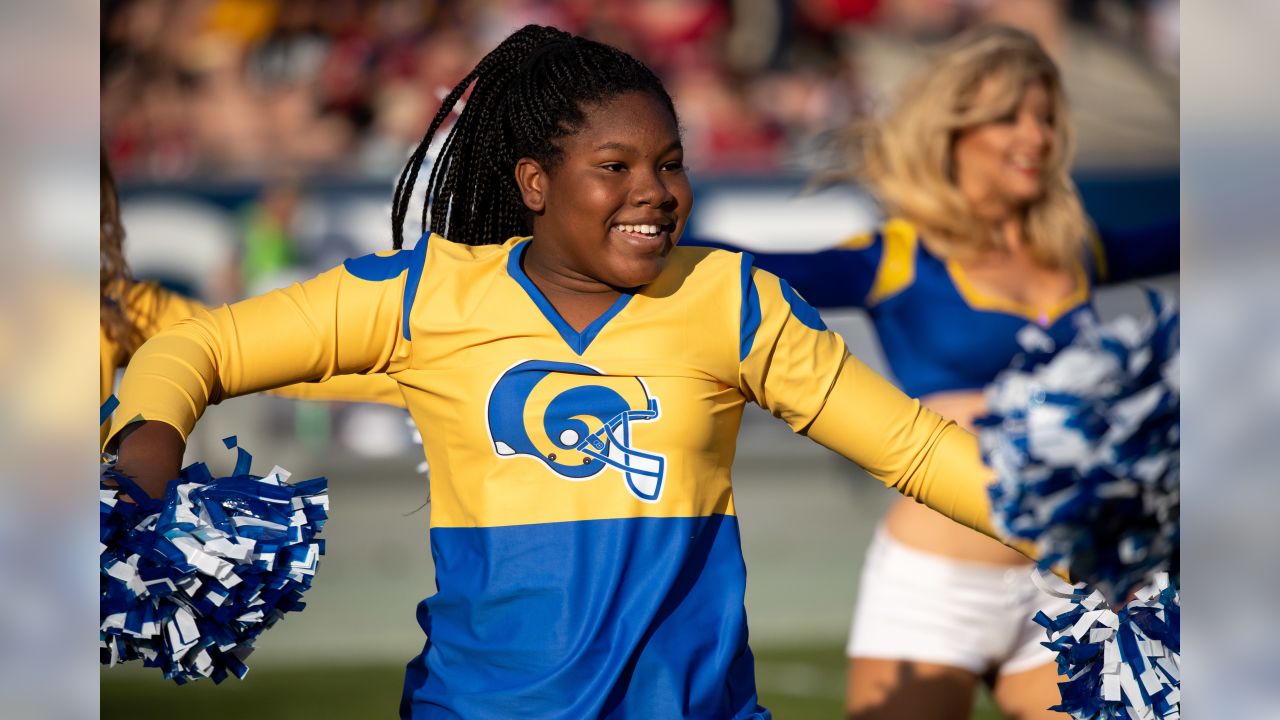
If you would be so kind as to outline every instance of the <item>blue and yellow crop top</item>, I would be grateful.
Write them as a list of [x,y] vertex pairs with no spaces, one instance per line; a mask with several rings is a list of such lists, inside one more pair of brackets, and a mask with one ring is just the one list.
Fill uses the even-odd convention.
[[[1015,336],[1029,323],[1039,324],[1058,344],[1072,341],[1080,314],[1092,314],[1092,285],[1176,272],[1178,265],[1177,232],[1142,238],[1115,238],[1113,242],[1094,236],[1089,256],[1076,268],[1076,291],[1047,312],[1040,313],[1011,301],[986,295],[972,285],[959,265],[932,254],[919,239],[917,229],[906,220],[891,219],[876,231],[854,236],[833,249],[809,253],[754,253],[755,265],[785,279],[815,307],[863,307],[869,312],[887,361],[899,386],[910,396],[921,397],[943,391],[980,389],[989,384],[1020,350]],[[733,249],[720,243],[698,240],[688,243]]]

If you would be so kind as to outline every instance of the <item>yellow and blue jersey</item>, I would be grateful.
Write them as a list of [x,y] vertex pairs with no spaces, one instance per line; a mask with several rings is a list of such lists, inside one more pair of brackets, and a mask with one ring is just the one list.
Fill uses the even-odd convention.
[[[983,293],[969,280],[959,263],[934,255],[921,241],[914,225],[902,219],[891,219],[874,231],[853,236],[832,249],[810,253],[756,253],[755,264],[791,282],[816,307],[865,307],[872,321],[887,362],[903,391],[916,398],[942,391],[983,389],[1022,351],[1017,340],[1018,332],[1031,322],[1041,327],[1061,348],[1070,343],[1077,331],[1079,315],[1095,313],[1091,301],[1093,286],[1100,282],[1115,282],[1177,271],[1177,229],[1136,237],[1110,238],[1106,241],[1091,235],[1088,255],[1072,268],[1075,290],[1051,309],[1037,309]],[[731,248],[720,243],[699,241],[698,245]]]
[[356,258],[307,282],[197,316],[146,343],[124,376],[115,430],[136,419],[165,421],[186,436],[208,402],[272,387],[351,373],[384,373],[396,381],[421,432],[432,471],[431,547],[438,591],[419,605],[418,621],[427,637],[422,653],[408,664],[401,711],[404,718],[613,717],[768,718],[757,702],[744,606],[745,575],[730,473],[743,406],[755,401],[799,431],[856,461],[885,483],[987,533],[986,480],[973,437],[919,406],[848,354],[843,342],[784,280],[754,268],[748,255],[701,248],[675,248],[655,282],[620,296],[610,309],[580,332],[566,323],[525,274],[520,263],[530,239],[472,248],[429,235],[416,248]]

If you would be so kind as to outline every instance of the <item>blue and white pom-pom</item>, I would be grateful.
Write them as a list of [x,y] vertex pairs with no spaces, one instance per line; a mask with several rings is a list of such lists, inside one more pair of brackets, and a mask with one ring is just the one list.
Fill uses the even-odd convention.
[[1050,640],[1043,645],[1057,652],[1058,673],[1068,678],[1059,684],[1062,702],[1051,709],[1081,720],[1177,720],[1180,716],[1180,614],[1178,589],[1160,572],[1151,584],[1137,591],[1136,596],[1117,612],[1110,609],[1099,591],[1077,590],[1072,597],[1073,609],[1052,619],[1040,611],[1034,620],[1047,629]]
[[[289,611],[302,609],[301,594],[309,588],[325,544],[317,537],[328,515],[327,479],[318,478],[294,484],[286,483],[289,473],[277,467],[264,477],[250,475],[251,455],[238,447],[235,471],[228,477],[215,479],[203,463],[190,464],[168,487],[163,501],[147,497],[132,481],[105,464],[100,477],[100,643],[102,664],[111,665],[141,657],[146,667],[160,667],[166,677],[180,683],[207,677],[219,683],[231,673],[242,679],[248,670],[244,662],[258,636]],[[224,440],[228,448],[236,448],[234,437]]]
[[1041,613],[1034,619],[1048,631],[1046,646],[1058,653],[1062,703],[1053,709],[1081,720],[1176,720],[1180,713],[1178,570],[1179,516],[1179,313],[1174,303],[1149,292],[1153,318],[1143,322],[1128,316],[1104,325],[1090,322],[1080,327],[1075,342],[1061,349],[1040,329],[1028,326],[1018,338],[1027,351],[987,389],[988,415],[976,421],[985,460],[998,477],[990,488],[994,526],[1007,537],[1032,543],[1042,569],[1060,568],[1092,587],[1069,595],[1074,608],[1053,619]]
[[988,415],[976,421],[984,457],[998,478],[990,489],[994,525],[1004,535],[1034,544],[1042,568],[1060,567],[1097,590],[1111,603],[1118,603],[1161,571],[1176,574],[1179,533],[1179,449],[1178,310],[1172,302],[1150,292],[1153,317],[1145,322],[1127,316],[1107,324],[1090,323],[1080,327],[1075,342],[1060,350],[1040,329],[1029,326],[1019,338],[1028,350],[987,389]]

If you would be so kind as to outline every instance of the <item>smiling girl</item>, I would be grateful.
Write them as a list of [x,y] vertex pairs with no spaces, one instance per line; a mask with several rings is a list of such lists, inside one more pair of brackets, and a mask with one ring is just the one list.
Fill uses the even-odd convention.
[[989,477],[971,435],[908,398],[858,361],[784,281],[752,267],[750,255],[676,245],[693,205],[675,111],[665,88],[647,68],[624,52],[550,28],[527,26],[500,43],[447,97],[398,182],[392,209],[396,247],[426,148],[469,88],[470,94],[430,171],[421,237],[413,248],[355,258],[307,282],[207,313],[156,337],[139,349],[125,376],[110,446],[118,446],[118,466],[155,495],[178,470],[184,439],[208,403],[255,390],[346,373],[385,373],[397,382],[423,435],[434,484],[430,538],[438,589],[417,610],[427,642],[407,668],[400,715],[411,718],[466,717],[768,718],[757,699],[744,607],[745,578],[730,473],[743,406],[755,401],[801,433],[866,467],[877,479],[967,525],[991,534],[984,486]]

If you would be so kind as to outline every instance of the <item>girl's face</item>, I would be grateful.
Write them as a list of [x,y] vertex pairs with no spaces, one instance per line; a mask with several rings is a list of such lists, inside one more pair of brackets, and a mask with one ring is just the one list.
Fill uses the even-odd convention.
[[534,212],[534,242],[529,254],[536,253],[539,266],[578,281],[600,283],[618,289],[639,287],[653,281],[663,269],[666,257],[681,235],[692,205],[692,190],[683,165],[683,151],[675,120],[661,102],[648,92],[632,92],[584,109],[585,123],[578,132],[559,141],[564,155],[550,173],[528,158],[517,163],[516,174],[526,205]]
[[[953,145],[954,180],[957,185],[974,205],[1007,209],[1024,207],[1038,199],[1044,192],[1045,163],[1051,152],[1054,139],[1053,105],[1051,96],[1043,83],[1033,82],[1027,86],[1016,106],[1004,117],[967,128],[959,132]],[[979,104],[991,100],[999,91],[998,82],[989,78],[980,88],[976,100]]]

